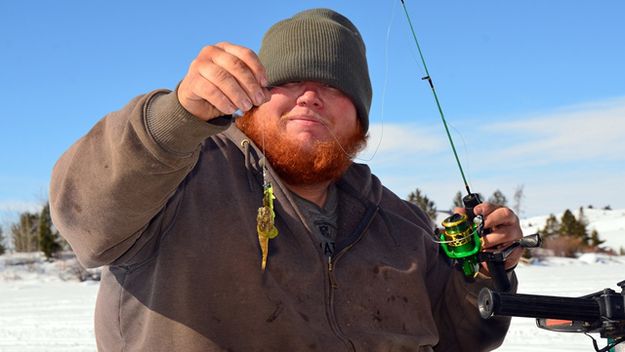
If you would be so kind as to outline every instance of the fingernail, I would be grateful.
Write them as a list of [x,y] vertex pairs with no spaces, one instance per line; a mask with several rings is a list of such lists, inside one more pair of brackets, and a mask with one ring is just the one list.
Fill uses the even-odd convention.
[[253,106],[252,102],[249,100],[247,99],[243,101],[243,105],[242,110],[245,111],[249,111]]
[[264,93],[261,91],[260,91],[256,93],[255,97],[255,101],[257,106],[262,104],[264,103],[266,98]]
[[228,111],[223,111],[223,113],[228,114],[232,114],[234,113],[239,109],[233,105],[229,104],[228,109]]
[[263,87],[267,87],[269,85],[268,82],[267,78],[263,76],[262,78],[261,76],[261,84]]

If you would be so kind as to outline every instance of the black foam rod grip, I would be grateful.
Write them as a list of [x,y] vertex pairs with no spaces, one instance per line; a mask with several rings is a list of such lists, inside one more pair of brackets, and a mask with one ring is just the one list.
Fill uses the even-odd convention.
[[495,292],[487,288],[483,288],[478,296],[478,307],[483,318],[488,318],[492,316],[510,316],[536,318],[558,319],[593,322],[600,318],[600,310],[598,302],[592,299],[519,294]]
[[465,207],[467,216],[470,221],[473,221],[475,214],[473,211],[473,208],[478,205],[482,202],[478,193],[470,193],[462,199],[464,206]]

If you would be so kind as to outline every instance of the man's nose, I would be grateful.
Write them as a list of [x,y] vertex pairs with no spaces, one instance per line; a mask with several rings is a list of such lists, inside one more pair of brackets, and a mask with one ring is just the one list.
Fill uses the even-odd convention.
[[310,84],[304,84],[303,89],[301,93],[297,99],[297,105],[303,105],[307,106],[309,105],[314,106],[318,108],[323,107],[323,100],[321,96],[321,86],[312,83]]

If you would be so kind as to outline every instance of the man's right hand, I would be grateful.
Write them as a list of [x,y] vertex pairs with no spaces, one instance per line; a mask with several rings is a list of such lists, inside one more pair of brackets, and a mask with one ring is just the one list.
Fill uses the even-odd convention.
[[179,102],[189,112],[202,120],[207,121],[220,116],[232,114],[238,109],[244,112],[269,100],[270,96],[267,86],[267,80],[265,70],[256,54],[250,49],[225,42],[204,47],[192,63],[185,77],[178,88],[177,94]]

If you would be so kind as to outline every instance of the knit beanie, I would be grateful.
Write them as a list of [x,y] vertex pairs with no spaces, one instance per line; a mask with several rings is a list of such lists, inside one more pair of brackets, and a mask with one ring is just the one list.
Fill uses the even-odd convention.
[[330,85],[340,90],[350,98],[354,104],[364,132],[368,131],[369,123],[368,117],[372,96],[372,89],[367,66],[365,45],[358,30],[350,20],[335,11],[327,9],[314,9],[301,12],[290,18],[281,21],[272,26],[264,36],[259,54],[260,60],[266,69],[269,85],[278,85],[294,81],[315,81]]

